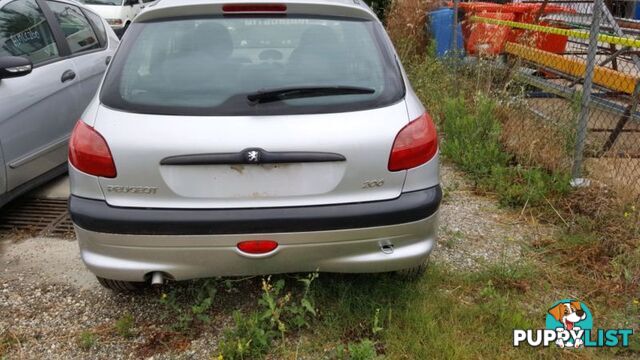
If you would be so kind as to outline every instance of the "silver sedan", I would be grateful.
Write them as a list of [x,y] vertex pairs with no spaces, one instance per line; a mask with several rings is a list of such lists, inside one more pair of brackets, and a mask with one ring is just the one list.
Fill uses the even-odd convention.
[[34,0],[0,0],[0,206],[26,191],[67,171],[67,145],[73,126],[95,94],[110,59],[114,53],[119,41],[106,22],[97,15],[76,2],[61,0],[52,1]]
[[442,195],[438,175],[438,143],[434,122],[413,92],[381,23],[364,3],[350,0],[294,0],[276,4],[264,2],[220,2],[216,0],[164,0],[145,10],[132,23],[96,97],[77,124],[70,142],[71,215],[75,225],[83,260],[104,286],[118,290],[134,289],[142,284],[205,277],[312,271],[359,272],[422,271],[436,240],[437,213]]

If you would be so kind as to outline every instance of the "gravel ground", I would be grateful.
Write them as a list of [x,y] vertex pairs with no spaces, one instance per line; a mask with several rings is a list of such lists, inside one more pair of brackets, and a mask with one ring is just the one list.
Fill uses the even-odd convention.
[[[168,358],[191,359],[211,358],[217,340],[224,325],[229,323],[229,311],[214,313],[210,324],[203,327],[196,336],[183,336],[168,330],[174,320],[166,318],[159,302],[160,294],[154,291],[133,295],[115,294],[100,287],[80,261],[76,241],[48,238],[34,238],[16,242],[9,239],[0,239],[0,359],[65,359],[115,359],[144,358],[163,359]],[[474,195],[469,184],[460,173],[445,165],[442,170],[445,197],[440,214],[441,228],[439,245],[434,254],[434,260],[461,271],[470,271],[487,264],[521,260],[521,248],[526,242],[551,236],[552,229],[529,223],[517,212],[500,209],[494,200]],[[255,303],[256,292],[252,290],[220,295],[215,301],[231,308],[243,308]],[[114,324],[128,313],[135,319],[131,337],[125,338],[116,332]],[[96,344],[85,350],[79,341],[88,330],[92,333]],[[248,284],[255,290],[258,284]]]
[[438,248],[433,254],[433,260],[446,264],[456,270],[471,271],[479,267],[494,264],[509,264],[521,260],[522,250],[523,245],[529,244],[534,241],[544,241],[552,237],[555,229],[547,225],[542,225],[525,218],[518,212],[511,209],[500,208],[496,200],[485,197],[475,195],[471,184],[461,173],[449,165],[443,165],[441,174],[444,192],[444,198],[440,213],[440,228]]

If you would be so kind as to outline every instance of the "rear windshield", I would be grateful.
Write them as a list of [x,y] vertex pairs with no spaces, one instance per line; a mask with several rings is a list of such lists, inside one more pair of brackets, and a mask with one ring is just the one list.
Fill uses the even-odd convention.
[[[377,22],[340,18],[295,18],[289,17],[221,17],[164,21],[134,24],[125,38],[105,80],[101,96],[102,103],[109,107],[138,113],[188,115],[262,115],[320,113],[351,111],[390,105],[404,97],[404,87],[399,69],[381,34],[382,28]],[[368,93],[293,98],[256,104],[247,100],[247,95],[262,91],[299,87],[355,87],[373,89]]]

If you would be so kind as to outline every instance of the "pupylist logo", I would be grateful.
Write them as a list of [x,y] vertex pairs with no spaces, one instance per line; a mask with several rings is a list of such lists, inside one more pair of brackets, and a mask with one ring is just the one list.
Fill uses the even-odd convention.
[[547,347],[553,344],[561,348],[600,347],[629,347],[629,337],[633,334],[633,329],[593,329],[593,318],[589,309],[584,303],[574,300],[566,299],[554,303],[552,307],[548,309],[546,316],[546,329],[515,329],[513,335],[513,345],[517,347],[524,343],[533,347],[543,346]]

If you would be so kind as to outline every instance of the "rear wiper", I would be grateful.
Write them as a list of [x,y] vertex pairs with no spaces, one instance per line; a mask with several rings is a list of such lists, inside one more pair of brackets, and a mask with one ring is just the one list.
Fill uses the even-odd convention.
[[312,97],[342,95],[365,94],[373,94],[376,89],[362,87],[348,86],[328,86],[324,87],[316,86],[312,86],[308,87],[287,87],[271,89],[261,90],[247,95],[248,101],[252,104],[264,103],[280,101],[291,99]]

